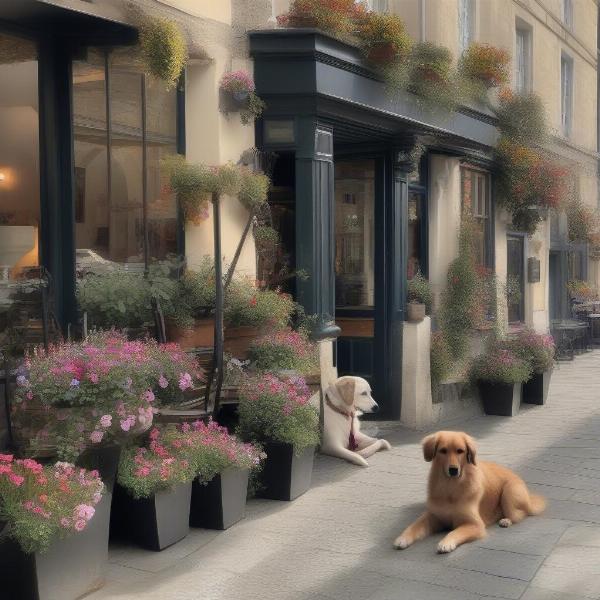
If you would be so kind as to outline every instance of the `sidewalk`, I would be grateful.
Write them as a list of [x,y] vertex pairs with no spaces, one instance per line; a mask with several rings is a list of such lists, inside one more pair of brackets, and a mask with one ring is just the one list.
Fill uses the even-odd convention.
[[423,508],[428,468],[418,443],[423,434],[382,423],[382,434],[393,444],[393,451],[372,456],[368,470],[328,457],[317,457],[312,490],[291,504],[257,499],[249,502],[247,518],[225,533],[194,529],[184,541],[159,554],[124,547],[111,549],[108,586],[88,597],[92,600],[120,599],[173,600],[470,600],[482,599],[569,600],[600,597],[600,351],[578,356],[573,363],[561,363],[554,375],[547,407],[523,407],[517,418],[478,416],[462,422],[448,424],[448,428],[467,430],[479,440],[479,458],[497,461],[516,470],[536,492],[544,494],[550,503],[545,514],[504,530],[491,526],[487,539],[463,546],[447,556],[435,554],[439,534],[401,552],[392,548],[393,539]]

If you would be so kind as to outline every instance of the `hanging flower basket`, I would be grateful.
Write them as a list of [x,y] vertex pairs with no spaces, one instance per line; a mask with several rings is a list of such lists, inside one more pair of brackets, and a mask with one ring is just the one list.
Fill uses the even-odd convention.
[[221,104],[221,108],[225,113],[234,112],[240,112],[240,116],[243,124],[247,124],[260,117],[265,107],[264,102],[255,94],[255,84],[251,75],[245,71],[240,70],[232,72],[226,72],[223,76],[220,82]]

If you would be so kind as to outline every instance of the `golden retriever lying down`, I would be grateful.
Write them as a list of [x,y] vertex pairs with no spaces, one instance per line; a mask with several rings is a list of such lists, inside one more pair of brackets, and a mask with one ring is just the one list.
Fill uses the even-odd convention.
[[475,440],[463,432],[441,431],[424,438],[422,442],[425,461],[432,462],[428,486],[427,510],[395,540],[394,547],[403,549],[435,532],[451,529],[439,543],[437,549],[441,553],[451,552],[461,544],[486,537],[486,526],[496,522],[502,527],[507,527],[522,520],[527,516],[540,514],[545,508],[545,498],[530,493],[522,479],[508,469],[494,463],[477,461]]

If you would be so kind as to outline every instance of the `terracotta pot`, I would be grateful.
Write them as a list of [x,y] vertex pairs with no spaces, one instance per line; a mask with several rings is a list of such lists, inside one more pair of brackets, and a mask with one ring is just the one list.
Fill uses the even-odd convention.
[[190,349],[206,347],[212,347],[214,343],[214,318],[195,319],[194,327],[186,328],[180,327],[171,319],[165,319],[166,332],[168,341],[178,343],[182,349],[186,350]]
[[426,315],[426,308],[425,304],[415,303],[417,302],[409,302],[407,306],[408,321],[414,323],[423,321]]
[[248,326],[240,326],[238,327],[226,327],[224,337],[224,348],[225,352],[239,359],[246,359],[248,355],[248,349],[251,344],[260,334],[259,328]]

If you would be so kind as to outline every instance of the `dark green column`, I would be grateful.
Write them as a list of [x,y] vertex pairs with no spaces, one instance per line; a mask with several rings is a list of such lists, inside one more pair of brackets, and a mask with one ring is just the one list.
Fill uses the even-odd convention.
[[298,117],[297,123],[296,166],[296,269],[305,273],[307,277],[299,277],[297,281],[298,300],[308,314],[317,316],[318,321],[314,334],[317,339],[336,337],[340,331],[334,322],[335,314],[335,280],[334,261],[335,257],[333,131],[319,125],[316,117]]

